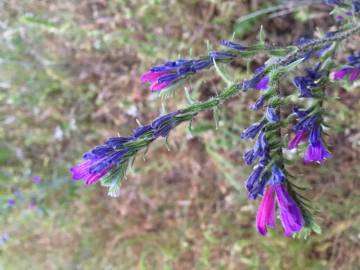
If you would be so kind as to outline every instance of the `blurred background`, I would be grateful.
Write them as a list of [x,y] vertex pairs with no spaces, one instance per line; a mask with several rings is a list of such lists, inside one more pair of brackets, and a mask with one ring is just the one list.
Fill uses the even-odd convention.
[[[161,110],[171,111],[187,105],[183,89],[179,89],[172,99],[162,100],[140,83],[139,76],[150,67],[170,59],[207,54],[208,47],[217,48],[220,40],[234,38],[244,44],[255,43],[261,24],[266,31],[268,42],[284,45],[305,36],[335,28],[333,18],[328,15],[330,7],[314,3],[310,6],[302,2],[249,0],[245,1],[187,0],[111,0],[61,0],[36,1],[9,0],[0,2],[0,163],[0,269],[302,269],[360,269],[360,212],[359,208],[360,144],[359,86],[349,91],[337,86],[328,91],[337,98],[328,107],[331,114],[330,144],[333,156],[324,166],[303,166],[300,161],[291,170],[300,176],[299,182],[308,188],[306,195],[319,210],[318,221],[322,228],[322,235],[312,235],[308,240],[284,238],[279,227],[265,238],[258,235],[254,226],[257,202],[248,201],[242,184],[252,170],[242,161],[242,154],[252,143],[238,139],[242,129],[260,116],[247,110],[258,94],[241,95],[224,104],[220,111],[220,127],[216,130],[211,112],[200,114],[193,123],[194,135],[190,135],[184,124],[170,134],[169,150],[163,141],[154,142],[145,161],[139,156],[123,184],[120,198],[107,197],[107,190],[99,185],[87,187],[70,179],[69,168],[80,160],[82,153],[116,134],[128,135],[136,125],[136,119],[145,124],[158,116]],[[225,85],[214,71],[210,70],[191,79],[188,86],[196,99],[205,100],[223,89]],[[250,63],[242,60],[232,63],[232,74],[235,79],[244,78],[267,59],[259,57]],[[348,53],[359,49],[360,39],[353,37],[343,49]],[[245,20],[243,16],[257,11]]]

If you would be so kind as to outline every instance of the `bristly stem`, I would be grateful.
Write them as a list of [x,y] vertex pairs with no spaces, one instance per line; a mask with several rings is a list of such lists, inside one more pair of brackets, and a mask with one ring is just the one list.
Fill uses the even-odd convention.
[[[196,102],[192,104],[185,108],[178,110],[179,114],[175,116],[179,123],[186,122],[191,120],[200,112],[208,110],[212,110],[227,100],[239,94],[240,92],[249,90],[246,88],[247,82],[246,80],[232,85],[218,95],[210,98],[203,102]],[[316,49],[323,46],[333,42],[343,40],[360,31],[360,22],[348,30],[344,30],[331,37],[325,37],[321,39],[314,40],[302,46],[299,46],[297,51],[290,53],[267,67],[267,71],[278,67],[283,66],[299,58],[300,54],[306,51]],[[275,85],[276,90],[278,95],[280,95],[279,89],[278,85]],[[146,145],[148,146],[153,140],[149,140]],[[280,116],[280,110],[281,109],[277,108],[279,114]]]
[[356,23],[350,29],[346,30],[339,31],[338,33],[331,37],[325,37],[321,39],[310,41],[303,45],[297,46],[298,50],[286,56],[282,59],[278,59],[280,60],[276,63],[276,65],[281,66],[295,60],[299,58],[299,54],[300,55],[304,52],[318,48],[333,42],[340,41],[345,39],[360,31],[360,23]]
[[[200,112],[215,109],[227,100],[237,95],[250,89],[256,88],[257,80],[268,79],[270,84],[270,88],[263,96],[270,98],[274,97],[276,100],[265,100],[268,102],[268,109],[272,108],[273,113],[278,120],[270,120],[265,126],[266,135],[274,138],[271,152],[269,157],[272,161],[270,165],[277,163],[285,172],[283,154],[283,149],[281,129],[282,123],[280,117],[282,101],[279,86],[280,79],[296,67],[306,59],[305,54],[320,49],[324,46],[330,45],[334,42],[342,40],[356,33],[360,30],[360,24],[354,24],[349,28],[341,30],[330,37],[325,37],[321,39],[313,40],[301,45],[291,46],[283,48],[270,47],[263,44],[255,45],[250,53],[245,51],[244,57],[250,56],[261,51],[265,52],[269,55],[282,56],[277,58],[270,58],[263,70],[255,74],[253,78],[239,82],[235,82],[223,91],[217,95],[212,97],[205,101],[191,101],[187,107],[159,117],[150,123],[146,125],[136,128],[131,136],[110,138],[104,144],[95,148],[84,154],[84,162],[71,168],[71,171],[75,180],[83,178],[86,184],[91,184],[97,182],[104,174],[109,173],[102,179],[102,184],[109,187],[109,194],[112,196],[118,196],[119,192],[119,185],[125,174],[128,165],[140,150],[147,150],[151,143],[160,137],[167,138],[171,130],[180,124],[186,122],[191,122],[196,115]],[[228,55],[231,55],[231,60],[235,54],[228,52],[215,52],[212,54],[225,55],[224,62],[229,61]],[[107,159],[98,160],[102,155]],[[265,117],[271,117],[271,113]],[[241,53],[237,55],[241,58]],[[267,113],[272,112],[269,109]]]

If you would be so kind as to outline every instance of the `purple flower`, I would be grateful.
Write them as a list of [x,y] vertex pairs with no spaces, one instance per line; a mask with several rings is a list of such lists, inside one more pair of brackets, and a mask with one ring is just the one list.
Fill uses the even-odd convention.
[[360,1],[358,0],[352,0],[352,10],[354,15],[358,15],[356,14],[360,13]]
[[343,4],[343,0],[324,0],[324,3],[330,5],[341,5]]
[[300,108],[295,106],[293,109],[293,111],[296,115],[298,118],[302,118],[306,117],[310,112],[311,114],[311,110],[307,110],[301,109]]
[[134,129],[132,136],[120,137],[114,137],[107,139],[103,145],[97,146],[84,154],[83,157],[84,161],[83,162],[72,167],[70,170],[73,180],[83,180],[86,185],[96,184],[99,180],[110,172],[114,172],[122,164],[129,158],[129,143],[142,138],[147,138],[151,141],[159,137],[167,137],[170,131],[181,122],[176,116],[181,112],[177,111],[159,117],[149,124]]
[[277,165],[273,165],[272,167],[271,176],[269,180],[272,185],[280,184],[284,182],[286,179],[286,177],[282,170]]
[[253,77],[249,80],[244,81],[243,83],[244,85],[244,89],[256,89],[260,90],[267,89],[269,80],[265,73],[265,65],[262,65],[256,69]]
[[169,87],[172,84],[169,82],[155,82],[151,84],[150,89],[152,91],[160,91]]
[[348,68],[343,68],[335,71],[330,74],[330,78],[333,80],[341,80],[347,76],[350,81],[354,81],[358,79],[360,75],[360,68],[350,68],[346,67]]
[[155,130],[154,135],[156,137],[167,137],[172,129],[179,124],[175,117],[178,112],[174,112],[160,117],[156,119],[152,122],[151,127]]
[[319,124],[315,124],[317,125],[314,125],[311,131],[309,139],[309,144],[305,154],[304,159],[305,163],[316,162],[321,163],[325,161],[326,159],[331,157],[331,155],[326,148],[322,140],[321,135],[321,128]]
[[16,198],[22,198],[23,197],[23,193],[19,190],[16,190],[12,193],[14,194]]
[[350,55],[347,59],[347,61],[350,66],[354,66],[360,64],[360,53],[357,55]]
[[213,65],[213,61],[210,59],[206,58],[206,59],[195,60],[192,65],[191,68],[194,72],[196,72],[209,67]]
[[309,139],[309,143],[306,151],[304,157],[304,163],[317,162],[322,163],[326,159],[331,157],[331,155],[326,148],[323,142],[321,135],[321,126],[320,122],[321,118],[318,114],[310,115],[313,109],[304,110],[300,110],[297,108],[293,109],[297,115],[300,119],[294,128],[296,134],[294,138],[290,141],[288,145],[288,149],[294,149],[298,147],[298,145],[308,137]]
[[[246,189],[248,190],[249,198],[252,199],[256,199],[258,195],[262,195],[265,186],[268,181],[268,175],[263,172],[269,161],[267,150],[267,145],[266,138],[264,142],[264,140],[260,134],[258,140],[260,144],[264,144],[264,146],[255,146],[253,150],[249,151],[253,153],[253,158],[261,157],[261,158],[258,164],[245,182]],[[265,133],[264,136],[265,138]]]
[[246,164],[249,165],[250,165],[256,160],[257,156],[257,154],[256,156],[253,149],[250,150],[244,153],[246,154],[243,155],[243,159],[244,159]]
[[306,69],[306,76],[299,76],[294,78],[293,82],[296,87],[299,91],[300,93],[300,97],[312,97],[313,95],[312,90],[317,87],[318,87],[317,80],[320,79],[323,74],[320,70],[321,64],[322,63],[318,63],[314,69]]
[[265,174],[263,174],[260,181],[258,178],[258,180],[254,182],[254,183],[248,191],[248,198],[254,200],[259,196],[261,196],[263,195],[265,186],[268,181],[268,176]]
[[168,70],[163,70],[161,71],[149,71],[143,74],[140,78],[142,82],[148,82],[152,83],[157,81],[161,76],[171,74]]
[[294,200],[289,194],[286,189],[284,184],[277,184],[273,185],[269,185],[266,190],[258,209],[256,220],[256,226],[259,233],[263,236],[267,234],[267,227],[275,228],[275,196],[278,203],[278,207],[280,212],[280,218],[284,231],[285,236],[289,237],[289,236],[300,231],[304,224],[304,222],[301,211]]
[[305,153],[304,160],[305,163],[309,163],[314,162],[323,163],[326,159],[331,157],[331,155],[326,148],[321,139],[314,144],[310,143]]
[[300,231],[304,224],[304,222],[301,211],[294,200],[289,194],[283,184],[278,184],[273,186],[274,188],[280,212],[280,218],[284,231],[285,236],[290,237],[291,235]]
[[344,68],[337,70],[333,72],[330,74],[330,78],[333,80],[339,80],[343,79],[346,75],[348,75],[351,70],[351,68]]
[[279,121],[280,120],[279,116],[274,108],[270,107],[267,107],[266,113],[265,116],[267,120],[271,123],[275,123]]
[[160,91],[167,88],[183,79],[189,75],[197,72],[201,70],[209,67],[213,64],[211,58],[208,57],[196,60],[179,59],[175,61],[169,61],[161,65],[153,67],[148,71],[141,76],[141,81],[151,83],[150,88],[151,91]]
[[305,140],[306,140],[307,136],[307,132],[303,130],[299,130],[294,137],[289,143],[288,145],[288,149],[291,150],[297,148],[300,143]]
[[97,183],[105,174],[109,172],[113,164],[109,164],[108,166],[97,172],[93,172],[92,173],[91,168],[102,160],[88,160],[84,162],[76,165],[71,168],[70,171],[74,180],[79,180],[83,179],[84,183],[87,185],[89,185]]
[[139,138],[144,135],[151,132],[153,129],[151,125],[143,125],[145,126],[140,126],[134,129],[133,132],[133,137],[135,138]]
[[261,133],[258,137],[255,143],[254,148],[246,152],[243,157],[247,165],[251,165],[258,157],[265,157],[266,152],[267,150],[268,144],[265,133],[263,132],[261,132]]
[[[116,149],[120,149],[123,145],[123,144],[132,140],[134,138],[132,137],[110,137],[112,138],[108,138],[105,142],[105,145],[103,146],[108,146],[115,150]],[[134,131],[134,136],[136,137],[140,137],[140,135],[136,132],[137,130],[136,128]],[[97,147],[93,148],[96,149]],[[82,158],[86,159],[85,157]]]
[[302,130],[307,131],[311,129],[317,121],[318,121],[319,117],[317,114],[311,115],[308,114],[303,117],[299,119],[298,123],[295,125],[294,130],[297,131]]
[[256,84],[255,89],[260,90],[266,90],[268,88],[269,84],[269,77],[267,76],[265,76]]
[[33,183],[38,184],[40,184],[42,180],[42,177],[38,175],[34,175],[33,177],[32,175],[32,179]]
[[250,108],[252,111],[256,111],[260,109],[265,103],[266,99],[264,95],[260,97],[259,97],[257,101],[252,105],[251,104]]
[[329,77],[333,80],[341,80],[345,78],[346,77],[348,78],[350,82],[352,82],[356,80],[360,77],[360,54],[356,55],[350,55],[348,58],[347,62],[347,66],[345,67],[332,72]]
[[171,80],[165,81],[161,81],[165,78],[171,75],[174,81],[176,78],[176,74],[174,74],[172,70],[165,69],[163,70],[155,70],[153,71],[151,70],[145,73],[141,76],[141,81],[143,82],[147,82],[151,83],[150,90],[153,91],[159,91],[163,89],[168,87],[171,83]]
[[[331,43],[329,46],[329,44],[317,49],[308,49],[300,55],[299,54],[299,58],[304,58],[302,59],[307,60],[314,56],[318,57],[317,58],[321,57],[324,53],[328,51],[329,48],[331,48]],[[302,47],[306,46],[310,43],[314,41],[314,39],[305,37],[301,37],[295,44],[300,47]],[[329,32],[325,34],[326,37],[330,37],[337,33],[335,32]]]
[[0,237],[0,248],[2,248],[10,238],[8,233],[6,232],[4,232]]
[[260,165],[257,165],[246,181],[245,184],[246,187],[248,191],[251,191],[256,183],[257,182],[258,182],[261,176],[264,169],[264,167],[261,163]]
[[257,122],[253,124],[244,130],[240,136],[240,138],[244,139],[255,138],[258,133],[263,127],[265,123],[264,121],[260,121],[262,122]]
[[344,20],[345,17],[342,15],[336,15],[335,18],[337,21],[341,21]]
[[360,75],[360,68],[354,68],[349,75],[349,79],[350,81],[354,81],[358,79]]
[[15,200],[13,199],[8,199],[7,203],[7,207],[11,208],[12,207],[15,205]]
[[307,81],[305,77],[295,77],[293,81],[294,84],[299,91],[300,93],[300,97],[312,97],[311,88],[315,87],[317,86],[313,83]]

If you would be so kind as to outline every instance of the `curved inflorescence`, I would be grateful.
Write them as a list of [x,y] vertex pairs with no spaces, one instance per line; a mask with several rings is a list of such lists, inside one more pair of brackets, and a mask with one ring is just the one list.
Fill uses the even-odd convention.
[[[120,183],[124,177],[128,167],[140,150],[146,151],[151,144],[160,137],[167,138],[172,130],[180,124],[186,122],[191,122],[198,113],[207,110],[214,110],[226,100],[235,96],[240,92],[244,92],[254,89],[259,91],[260,96],[249,109],[253,111],[264,110],[263,117],[245,129],[239,136],[243,139],[254,139],[254,146],[245,152],[243,157],[246,164],[255,167],[244,183],[250,200],[261,199],[256,218],[256,228],[261,235],[267,235],[267,228],[274,228],[276,223],[276,205],[285,236],[291,236],[304,230],[305,236],[311,231],[319,232],[319,228],[313,217],[313,209],[307,200],[299,193],[301,188],[294,183],[292,174],[288,171],[285,151],[296,151],[303,152],[304,164],[312,163],[321,164],[332,156],[326,142],[326,113],[323,107],[328,98],[326,88],[335,81],[346,80],[351,84],[360,79],[360,52],[349,56],[346,64],[336,67],[334,60],[341,41],[352,36],[360,31],[360,24],[358,20],[360,1],[333,0],[326,3],[334,7],[334,17],[342,23],[342,28],[336,31],[325,33],[321,39],[302,38],[293,45],[284,48],[267,45],[264,40],[264,33],[260,33],[260,42],[252,46],[244,46],[232,41],[222,40],[221,45],[227,49],[218,51],[210,51],[207,56],[196,59],[178,59],[153,67],[141,76],[141,82],[150,83],[150,91],[162,91],[179,85],[192,75],[215,66],[217,72],[221,72],[217,67],[217,63],[226,64],[237,58],[253,57],[260,53],[266,53],[271,57],[256,70],[251,78],[238,83],[232,82],[226,90],[204,102],[192,101],[188,107],[160,116],[149,124],[134,129],[132,135],[121,137],[113,137],[83,155],[83,162],[70,168],[73,180],[83,180],[86,186],[100,182],[109,189],[109,195],[118,197]],[[293,73],[300,65],[309,66],[304,69],[304,73],[296,75],[292,80],[295,90],[291,94],[281,91],[281,79]],[[286,116],[286,111],[282,110],[285,106],[292,107],[291,113]],[[293,138],[286,140],[288,134]],[[303,142],[306,148],[300,147]],[[295,135],[290,135],[291,130]]]

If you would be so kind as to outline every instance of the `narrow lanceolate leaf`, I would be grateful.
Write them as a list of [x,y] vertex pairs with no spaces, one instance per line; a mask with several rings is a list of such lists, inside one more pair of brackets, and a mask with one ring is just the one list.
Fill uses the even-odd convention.
[[215,59],[213,59],[213,61],[215,68],[217,72],[221,77],[227,84],[229,86],[233,84],[235,83],[230,79],[230,78],[229,74],[225,68],[225,66],[220,64],[218,65]]
[[176,93],[178,88],[183,84],[183,81],[178,81],[180,82],[175,83],[169,87],[159,92],[159,97],[163,99],[165,99],[172,98],[175,94]]
[[259,43],[260,45],[264,45],[265,44],[266,36],[266,35],[263,25],[261,25],[261,26],[258,38],[259,38]]
[[215,125],[216,131],[219,127],[219,123],[220,119],[219,110],[216,106],[213,111],[213,113]]
[[110,173],[106,177],[105,176],[101,182],[102,185],[107,187],[109,188],[108,193],[109,196],[114,197],[118,197],[120,194],[120,185],[126,174],[126,173],[129,163],[128,159],[118,166],[115,170]]
[[30,24],[41,26],[47,28],[55,28],[56,26],[57,25],[53,23],[46,19],[33,15],[25,15],[21,17],[20,16],[20,21]]
[[190,93],[187,87],[184,88],[186,99],[189,105],[191,105],[195,103],[197,103],[195,102],[197,101],[192,98]]

